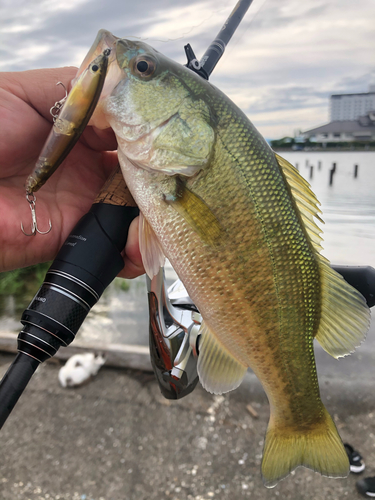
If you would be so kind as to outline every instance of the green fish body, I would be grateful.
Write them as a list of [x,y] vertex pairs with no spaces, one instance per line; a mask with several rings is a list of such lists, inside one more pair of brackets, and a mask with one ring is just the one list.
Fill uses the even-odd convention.
[[349,470],[348,458],[334,424],[320,399],[313,347],[314,336],[333,357],[345,356],[361,343],[369,326],[369,311],[362,296],[329,267],[328,263],[320,254],[320,230],[313,220],[319,217],[316,199],[306,182],[291,165],[275,154],[247,118],[223,93],[188,69],[168,59],[144,43],[119,39],[117,43],[117,61],[123,76],[115,82],[113,92],[102,99],[97,109],[98,122],[112,126],[118,140],[120,162],[126,182],[142,213],[140,245],[147,272],[153,276],[167,256],[203,317],[202,335],[199,348],[198,371],[202,386],[212,393],[223,393],[239,386],[249,366],[255,372],[267,393],[271,412],[264,448],[262,474],[266,486],[273,486],[301,464],[330,477],[345,477]]

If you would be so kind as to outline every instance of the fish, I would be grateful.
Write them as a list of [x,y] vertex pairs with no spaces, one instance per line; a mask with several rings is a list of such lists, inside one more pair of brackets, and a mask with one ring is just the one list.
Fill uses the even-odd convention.
[[265,439],[261,469],[264,485],[273,487],[300,465],[330,477],[347,477],[349,470],[348,458],[334,422],[321,401],[313,347],[314,337],[333,358],[347,355],[363,342],[370,323],[370,313],[363,296],[333,270],[322,255],[319,202],[308,184],[291,164],[273,151],[245,114],[220,90],[187,68],[171,60],[142,41],[116,39],[116,64],[121,71],[106,79],[102,96],[89,124],[103,128],[111,126],[117,138],[119,160],[125,180],[140,210],[140,247],[145,268],[150,277],[155,276],[167,256],[203,317],[199,344],[198,371],[201,384],[209,393],[220,394],[233,390],[240,385],[249,367],[254,371],[266,392],[270,405],[270,417]]
[[39,190],[64,160],[75,145],[89,121],[97,103],[102,90],[107,70],[110,53],[110,49],[106,49],[93,60],[81,71],[79,76],[75,81],[71,90],[60,111],[48,136],[36,163],[34,170],[28,177],[26,181],[26,191],[29,195]]

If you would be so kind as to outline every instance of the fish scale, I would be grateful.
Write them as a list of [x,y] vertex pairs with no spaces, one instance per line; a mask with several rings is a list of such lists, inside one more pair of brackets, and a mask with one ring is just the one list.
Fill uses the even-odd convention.
[[[227,154],[219,153],[213,161],[222,175],[218,176],[212,171],[212,177],[220,180],[225,191],[238,189],[238,183],[233,183],[233,171],[238,171],[249,189],[250,195],[256,212],[262,220],[263,244],[262,259],[256,272],[257,276],[264,265],[262,261],[270,259],[273,270],[273,284],[267,289],[257,291],[250,276],[251,262],[244,268],[242,283],[246,284],[249,292],[245,294],[245,300],[250,303],[254,295],[262,298],[262,305],[264,309],[264,295],[275,295],[270,305],[271,309],[278,308],[280,328],[274,333],[279,339],[279,350],[286,344],[286,351],[292,343],[294,353],[300,352],[298,363],[288,367],[288,363],[284,362],[279,377],[283,377],[286,371],[291,385],[297,386],[300,393],[304,385],[306,392],[315,393],[316,397],[311,402],[311,408],[306,408],[306,414],[310,416],[319,411],[316,406],[319,395],[316,375],[311,380],[311,373],[315,374],[315,363],[312,349],[306,348],[306,344],[312,345],[312,339],[317,328],[317,320],[309,321],[310,314],[314,318],[320,302],[312,300],[306,297],[306,306],[302,315],[295,315],[293,306],[290,315],[284,312],[281,294],[288,297],[286,303],[290,304],[290,293],[297,298],[301,294],[313,297],[319,296],[319,272],[312,248],[304,233],[292,200],[274,156],[248,121],[242,123],[238,121],[238,114],[234,114],[224,100],[217,105],[217,100],[212,103],[212,108],[217,116],[224,117],[217,123],[217,134]],[[195,192],[207,201],[208,205],[212,206],[210,198],[205,186],[209,185],[216,193],[221,193],[216,182],[205,178],[193,185]],[[253,217],[247,213],[247,218],[235,217],[235,226],[228,220],[228,226],[232,228],[242,225],[251,231]],[[297,420],[306,420],[306,415],[302,412],[299,404],[289,400],[288,406]],[[301,269],[299,264],[307,268],[302,270],[300,279],[295,279],[295,271],[291,272],[295,253],[299,255],[296,270]],[[240,254],[235,244],[236,256],[248,255],[253,253],[247,244]],[[251,362],[252,343],[251,338],[248,347],[249,364],[254,368]],[[301,368],[311,365],[311,372],[305,373],[300,377]],[[236,329],[236,318],[229,312],[233,326],[232,330]],[[230,217],[230,207],[224,207],[224,217]],[[283,234],[278,228],[288,225],[290,229]],[[292,258],[286,266],[285,258],[288,254]],[[269,163],[275,167],[271,177]],[[225,167],[228,167],[228,156],[229,162],[228,176],[225,176]],[[266,383],[266,378],[259,373],[261,380]],[[255,371],[262,372],[261,363]],[[229,261],[233,263],[233,256],[229,253]],[[228,334],[225,328],[223,344]],[[257,236],[256,240],[259,247],[261,239]],[[233,140],[237,135],[241,137],[239,141]],[[220,306],[225,307],[226,297]],[[265,352],[263,359],[267,360],[268,356]],[[220,121],[224,122],[223,130],[220,125]],[[297,411],[293,412],[293,405],[297,407]],[[284,357],[276,354],[277,359]],[[265,361],[266,367],[270,361]],[[276,341],[270,339],[271,344]],[[264,184],[267,179],[269,184]],[[264,251],[265,245],[268,251]],[[264,310],[263,315],[268,313]]]
[[245,115],[219,90],[186,68],[172,61],[142,42],[118,40],[116,50],[117,63],[122,74],[120,81],[107,79],[96,117],[101,125],[105,119],[117,135],[119,159],[126,182],[141,211],[140,246],[145,267],[150,276],[157,272],[164,253],[168,258],[203,317],[199,346],[198,371],[201,383],[209,392],[220,393],[239,387],[249,365],[261,381],[270,402],[270,419],[266,436],[261,474],[267,487],[271,487],[301,464],[331,477],[345,477],[349,470],[348,458],[334,424],[320,399],[313,347],[314,336],[333,357],[345,356],[361,343],[369,324],[369,311],[362,296],[330,269],[327,262],[319,253],[321,239],[314,218],[319,219],[316,199],[308,185],[291,165],[274,153]]

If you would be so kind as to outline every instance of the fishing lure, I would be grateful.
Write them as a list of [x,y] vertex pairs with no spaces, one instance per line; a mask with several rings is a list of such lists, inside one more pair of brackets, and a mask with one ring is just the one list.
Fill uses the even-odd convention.
[[21,228],[25,235],[46,234],[51,230],[51,221],[49,231],[44,232],[38,231],[35,213],[35,198],[31,195],[39,190],[64,160],[77,142],[90,119],[95,109],[103,87],[108,67],[108,60],[111,50],[107,49],[90,63],[85,71],[80,75],[69,94],[50,109],[54,119],[54,124],[37,161],[34,169],[27,179],[26,184],[26,196],[32,212],[32,233],[26,233],[21,223]]

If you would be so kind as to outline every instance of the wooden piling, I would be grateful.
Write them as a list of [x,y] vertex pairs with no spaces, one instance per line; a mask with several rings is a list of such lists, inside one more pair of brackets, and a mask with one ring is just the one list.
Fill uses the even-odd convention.
[[310,169],[310,177],[309,175],[310,180],[313,179],[313,170],[314,168],[311,164]]
[[329,185],[332,186],[333,182],[333,178],[335,171],[333,168],[329,171]]
[[322,162],[320,161],[318,161],[318,170],[322,170],[321,169]]
[[358,164],[355,164],[354,167],[354,178],[357,178],[358,174]]

